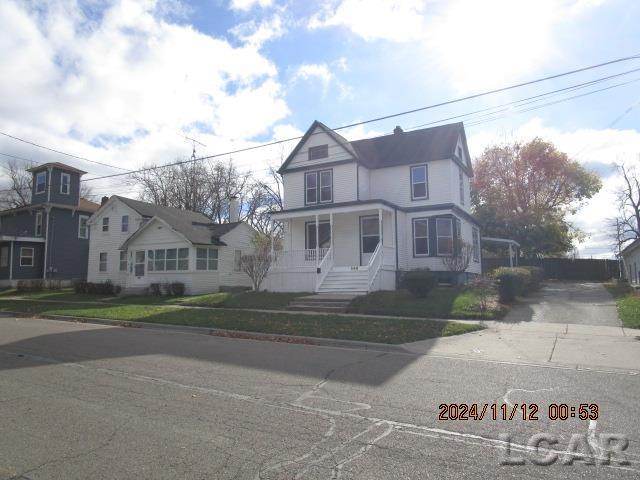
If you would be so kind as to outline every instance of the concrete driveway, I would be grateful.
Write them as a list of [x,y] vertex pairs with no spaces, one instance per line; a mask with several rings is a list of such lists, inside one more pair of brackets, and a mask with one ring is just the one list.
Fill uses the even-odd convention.
[[506,322],[537,322],[611,326],[622,326],[618,316],[615,301],[601,283],[579,282],[549,282],[540,291],[526,298],[519,304],[515,306],[505,318]]

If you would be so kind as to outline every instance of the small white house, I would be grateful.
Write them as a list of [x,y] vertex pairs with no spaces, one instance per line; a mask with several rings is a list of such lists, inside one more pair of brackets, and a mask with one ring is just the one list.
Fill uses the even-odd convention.
[[[284,187],[284,209],[271,217],[284,223],[284,251],[278,253],[264,285],[268,290],[281,291],[350,292],[359,293],[382,289],[395,289],[401,273],[415,269],[429,268],[443,278],[465,281],[468,277],[481,274],[480,229],[470,210],[470,179],[473,174],[463,123],[458,123],[406,132],[397,126],[393,134],[351,142],[316,120],[280,168]],[[472,246],[472,258],[465,272],[451,274],[442,259],[456,255],[460,244]]]
[[640,239],[636,239],[625,247],[620,254],[622,258],[623,266],[623,274],[624,276],[630,284],[640,286]]
[[[187,294],[198,294],[218,291],[222,287],[251,287],[251,280],[240,268],[240,257],[254,250],[251,242],[256,231],[246,223],[237,221],[218,225],[201,213],[160,206],[114,195],[104,202],[100,208],[88,221],[91,230],[87,278],[89,282],[103,282],[109,280],[130,292],[140,291],[153,283],[183,282]],[[237,220],[238,205],[233,203],[230,210]]]

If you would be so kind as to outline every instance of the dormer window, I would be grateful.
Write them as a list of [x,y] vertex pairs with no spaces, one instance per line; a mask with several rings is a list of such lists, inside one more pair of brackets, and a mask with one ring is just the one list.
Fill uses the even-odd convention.
[[308,151],[309,160],[315,160],[329,157],[328,156],[328,144],[310,147]]
[[66,173],[61,173],[60,193],[68,195],[70,192],[70,174]]
[[427,165],[411,166],[411,196],[412,200],[423,199],[428,199],[428,186]]
[[43,171],[36,174],[36,194],[44,193],[46,188],[46,178],[47,174]]

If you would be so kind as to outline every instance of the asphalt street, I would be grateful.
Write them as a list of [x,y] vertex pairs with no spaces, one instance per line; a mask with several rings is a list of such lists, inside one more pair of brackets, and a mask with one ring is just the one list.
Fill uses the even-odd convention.
[[[640,395],[639,364],[628,370],[566,367],[550,364],[532,364],[421,354],[300,345],[45,320],[0,318],[0,479],[291,479],[484,478],[637,478],[640,474],[640,426],[638,402]],[[486,404],[519,412],[510,420],[493,420],[488,412],[483,420],[439,420],[440,404]],[[548,404],[581,405],[598,404],[598,420],[549,420]],[[521,420],[521,404],[538,405],[537,420]],[[527,447],[533,435],[542,433],[555,444],[542,442],[539,452]],[[603,465],[607,452],[626,440],[630,443],[623,454],[613,454],[609,465]],[[548,467],[533,463],[554,454],[559,460]],[[463,337],[442,339],[444,343],[460,341]],[[524,465],[502,465],[520,459]]]

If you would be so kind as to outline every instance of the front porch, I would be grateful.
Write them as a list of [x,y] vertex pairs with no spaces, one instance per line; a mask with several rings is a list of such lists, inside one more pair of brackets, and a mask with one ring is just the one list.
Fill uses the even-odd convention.
[[380,289],[391,289],[395,288],[396,249],[395,210],[381,203],[376,205],[361,205],[307,209],[299,212],[279,212],[272,217],[284,223],[284,250],[272,252],[273,263],[267,281],[269,290],[280,291],[345,292],[362,293]]

